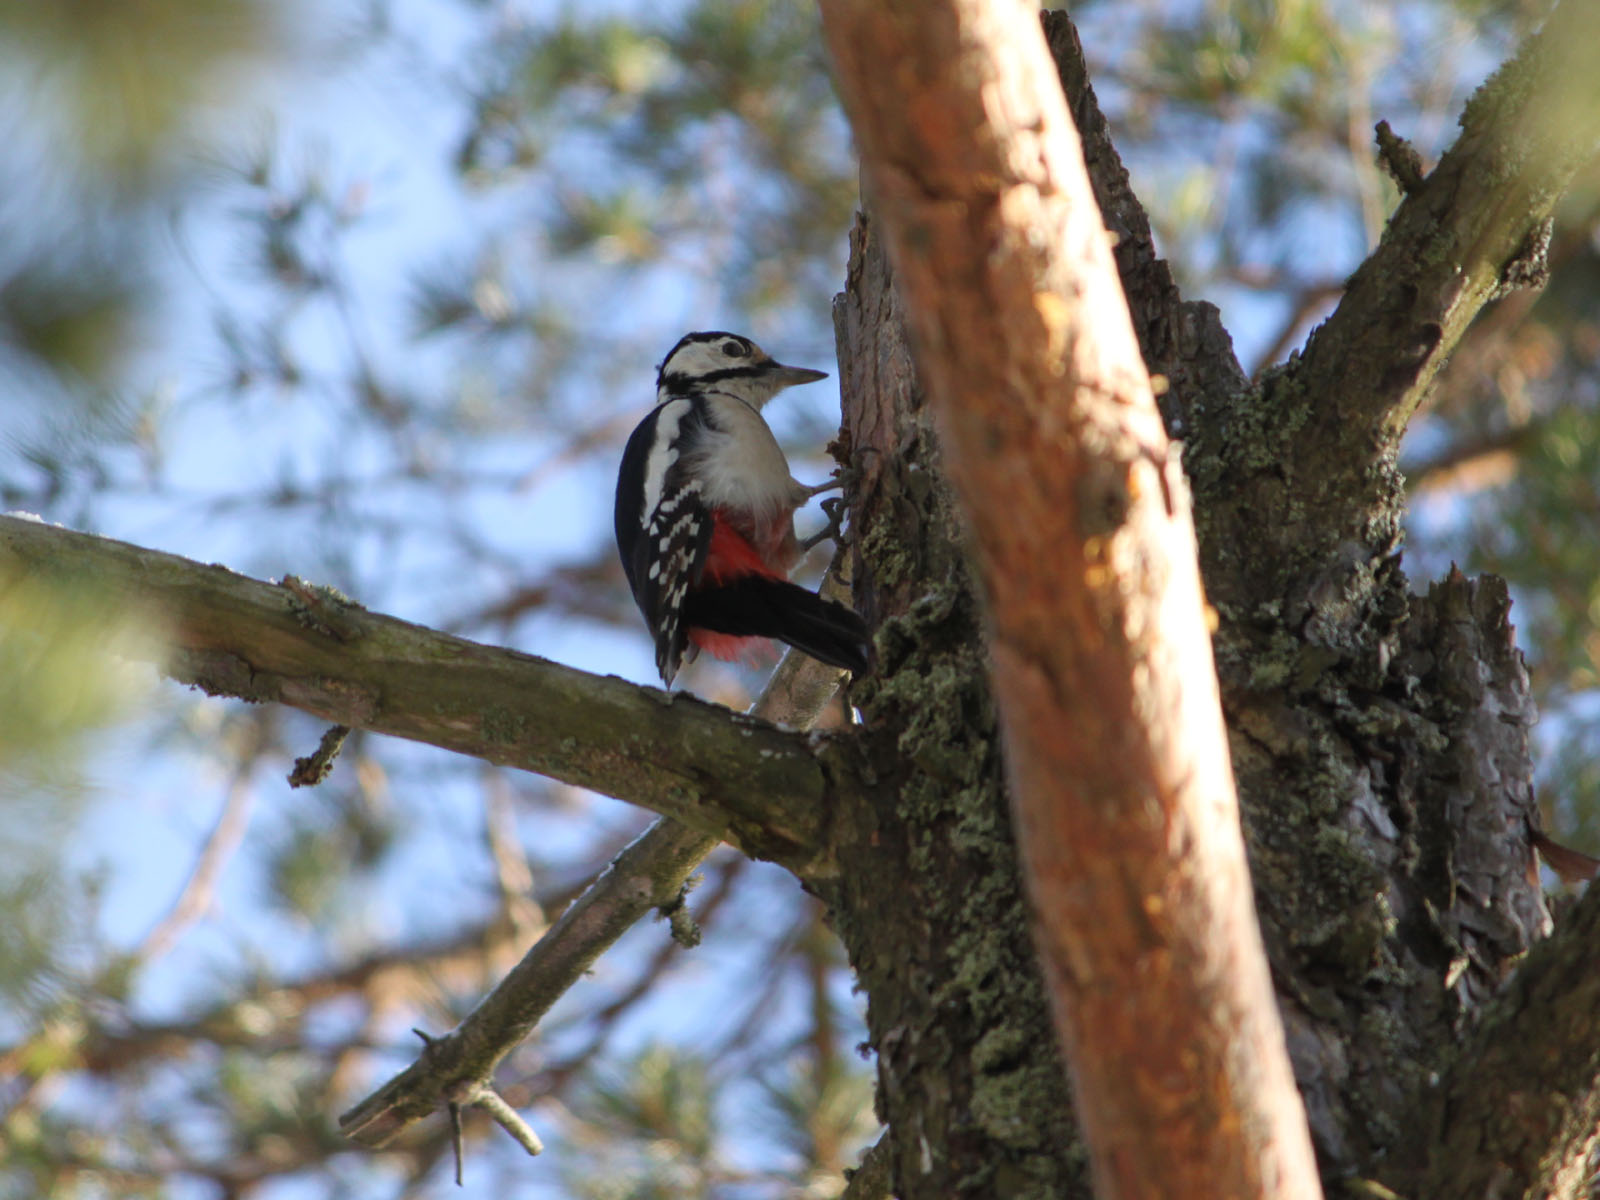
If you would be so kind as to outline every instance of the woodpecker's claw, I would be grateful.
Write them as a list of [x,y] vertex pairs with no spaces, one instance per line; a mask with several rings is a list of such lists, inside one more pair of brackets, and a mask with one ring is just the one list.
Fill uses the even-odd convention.
[[801,553],[808,552],[824,540],[831,539],[837,542],[842,541],[842,525],[844,509],[844,497],[834,497],[821,502],[821,507],[828,518],[827,524],[815,534],[800,543]]

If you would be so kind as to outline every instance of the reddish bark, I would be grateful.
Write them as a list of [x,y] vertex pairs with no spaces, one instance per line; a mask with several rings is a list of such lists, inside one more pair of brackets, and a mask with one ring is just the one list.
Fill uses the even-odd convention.
[[992,626],[992,667],[1039,944],[1102,1195],[1195,1197],[1316,1196],[1319,1190],[1302,1108],[1291,1076],[1254,916],[1201,593],[1187,490],[1162,428],[1067,111],[1031,6],[1005,0],[823,0],[824,27],[916,335],[919,368],[938,413],[948,468],[970,518]]

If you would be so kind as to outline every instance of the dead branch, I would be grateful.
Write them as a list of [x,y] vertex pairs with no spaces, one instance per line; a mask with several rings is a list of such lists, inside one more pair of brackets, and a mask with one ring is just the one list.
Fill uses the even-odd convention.
[[[648,912],[676,903],[689,875],[722,839],[663,817],[616,858],[461,1025],[447,1037],[431,1038],[416,1062],[340,1117],[341,1130],[367,1145],[382,1146],[413,1121],[449,1104],[466,1089],[487,1086],[498,1063],[529,1035],[551,1006],[583,976],[601,954]],[[755,715],[807,724],[838,689],[841,673],[793,652],[786,657],[751,711]]]

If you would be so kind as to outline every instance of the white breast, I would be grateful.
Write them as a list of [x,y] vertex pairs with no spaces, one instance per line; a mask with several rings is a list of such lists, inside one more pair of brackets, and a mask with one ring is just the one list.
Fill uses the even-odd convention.
[[807,491],[793,479],[786,458],[761,414],[744,401],[726,393],[710,392],[705,397],[717,427],[697,450],[692,473],[703,481],[702,500],[709,505],[748,513],[757,521],[765,522],[803,502]]

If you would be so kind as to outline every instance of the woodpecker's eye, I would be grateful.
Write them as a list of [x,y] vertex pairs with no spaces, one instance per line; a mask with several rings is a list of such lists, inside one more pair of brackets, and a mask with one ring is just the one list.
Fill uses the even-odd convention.
[[723,353],[730,357],[741,358],[749,355],[749,348],[745,345],[732,339],[723,343],[722,348]]

